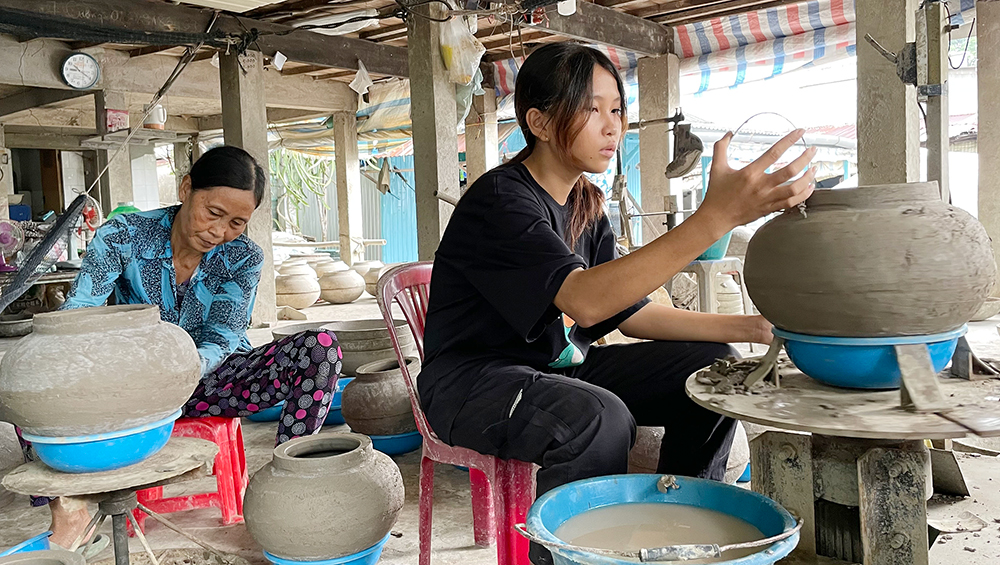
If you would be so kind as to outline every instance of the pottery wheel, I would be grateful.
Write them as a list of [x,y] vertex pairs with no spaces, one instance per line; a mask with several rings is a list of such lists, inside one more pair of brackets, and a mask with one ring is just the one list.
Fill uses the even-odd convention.
[[695,374],[686,381],[686,392],[697,404],[722,415],[763,425],[830,436],[851,438],[909,440],[962,438],[973,432],[986,436],[1000,435],[1000,415],[1000,396],[1000,380],[970,381],[954,378],[939,378],[940,387],[944,397],[956,406],[945,416],[933,413],[916,413],[900,408],[900,391],[871,391],[830,387],[806,376],[793,366],[781,369],[780,389],[769,385],[758,393],[750,395],[739,393],[714,393],[712,385],[697,383]]
[[38,461],[29,462],[18,467],[6,475],[2,481],[2,486],[11,491],[21,494],[54,497],[64,496],[75,497],[99,494],[123,490],[137,490],[191,479],[210,474],[218,448],[214,443],[202,439],[173,436],[162,450],[140,463],[114,470],[95,473],[71,474],[57,471]]

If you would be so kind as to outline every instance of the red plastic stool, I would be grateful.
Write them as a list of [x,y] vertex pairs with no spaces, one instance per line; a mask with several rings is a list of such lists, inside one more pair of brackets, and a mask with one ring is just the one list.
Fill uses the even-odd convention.
[[[240,418],[203,417],[177,419],[171,436],[199,438],[214,442],[220,448],[214,462],[213,473],[217,480],[217,491],[163,499],[163,486],[137,491],[137,501],[151,510],[161,514],[201,508],[216,507],[222,510],[222,524],[227,525],[243,522],[243,498],[248,482],[248,476]],[[148,515],[136,509],[134,515],[139,526],[145,531],[144,523]]]

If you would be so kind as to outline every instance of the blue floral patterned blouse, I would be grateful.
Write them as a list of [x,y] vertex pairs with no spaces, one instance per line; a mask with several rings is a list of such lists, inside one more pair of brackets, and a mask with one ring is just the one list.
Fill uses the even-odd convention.
[[172,224],[179,206],[145,212],[125,214],[116,217],[99,228],[88,249],[63,309],[102,306],[113,291],[119,304],[149,304],[159,306],[162,320],[178,325],[188,332],[197,346],[201,359],[203,376],[213,371],[233,352],[251,350],[246,334],[260,276],[263,259],[262,249],[244,234],[231,242],[216,247],[204,255],[179,304],[177,298],[177,285],[170,241]]

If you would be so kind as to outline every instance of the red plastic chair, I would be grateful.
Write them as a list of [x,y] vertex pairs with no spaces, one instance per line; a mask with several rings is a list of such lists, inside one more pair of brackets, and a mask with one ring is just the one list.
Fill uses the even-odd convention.
[[414,376],[408,373],[392,319],[392,301],[400,306],[413,334],[421,361],[424,356],[424,334],[432,267],[431,261],[401,265],[392,269],[380,278],[376,295],[404,376],[417,426],[423,439],[420,475],[419,522],[420,546],[419,565],[430,565],[434,462],[469,467],[473,506],[474,538],[477,546],[486,547],[497,541],[498,565],[529,565],[527,541],[513,528],[514,524],[523,522],[535,495],[535,464],[487,456],[466,448],[449,446],[439,439],[430,427],[420,405]]
[[[248,482],[248,476],[240,418],[203,417],[177,419],[171,436],[184,437],[194,437],[211,441],[220,447],[212,469],[217,482],[217,491],[163,499],[163,486],[137,491],[137,500],[153,511],[162,514],[201,508],[217,507],[222,511],[222,525],[230,525],[243,522],[243,498]],[[134,515],[140,528],[145,529],[144,525],[147,514],[135,509]]]

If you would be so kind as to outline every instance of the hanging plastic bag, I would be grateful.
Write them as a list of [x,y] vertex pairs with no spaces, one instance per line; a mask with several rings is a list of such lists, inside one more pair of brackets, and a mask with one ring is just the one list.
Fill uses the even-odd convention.
[[445,66],[448,71],[450,81],[457,84],[468,85],[473,79],[479,66],[480,61],[486,50],[482,43],[472,34],[464,17],[455,17],[442,24],[440,35],[440,49]]

